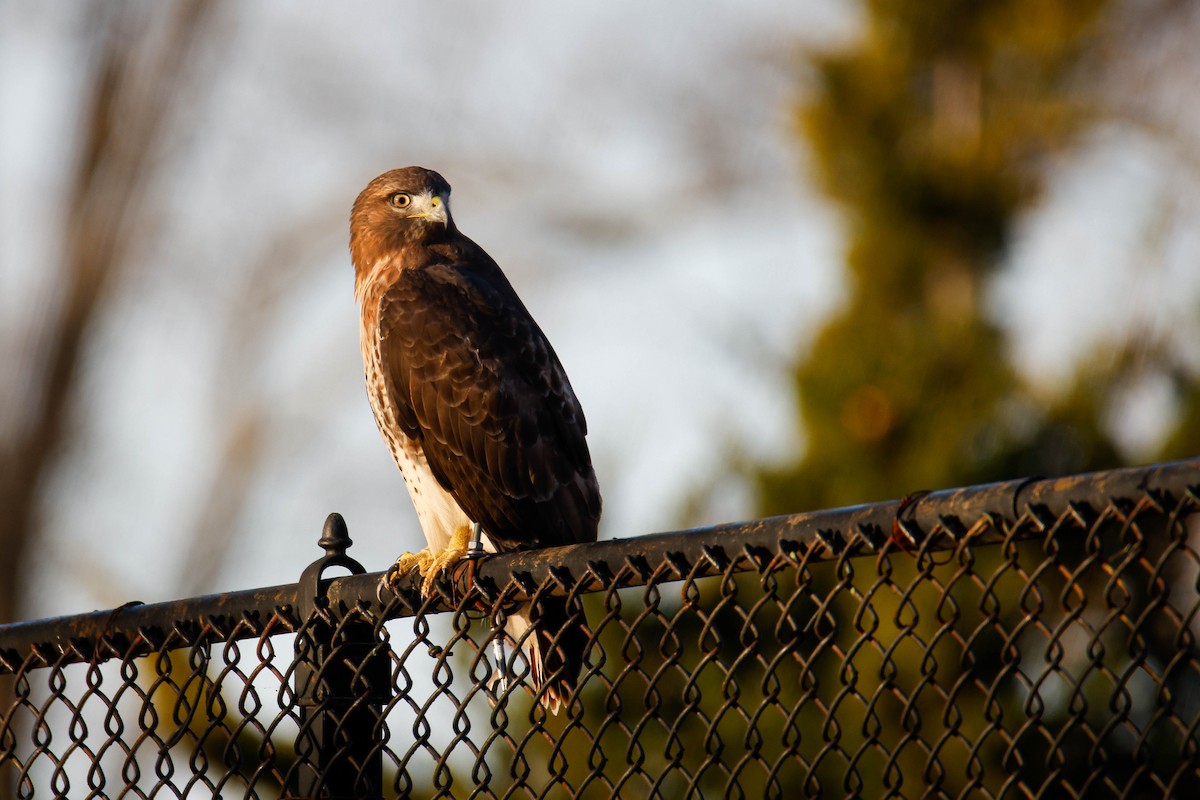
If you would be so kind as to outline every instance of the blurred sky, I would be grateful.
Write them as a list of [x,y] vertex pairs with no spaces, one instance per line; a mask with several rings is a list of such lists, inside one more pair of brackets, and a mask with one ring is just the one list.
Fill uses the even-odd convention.
[[[146,243],[92,337],[72,447],[47,496],[47,539],[39,545],[31,610],[37,615],[293,581],[314,556],[324,514],[340,510],[349,521],[355,555],[372,571],[423,543],[405,490],[376,430],[364,393],[346,240],[349,204],[368,179],[389,168],[415,163],[438,170],[451,182],[456,222],[499,261],[559,352],[589,418],[591,445],[607,506],[601,536],[630,536],[673,527],[688,495],[705,486],[707,523],[752,514],[746,487],[726,475],[731,454],[760,461],[785,458],[799,449],[787,366],[840,298],[841,243],[836,213],[810,188],[790,115],[805,89],[804,49],[846,42],[859,24],[854,5],[840,2],[479,2],[450,4],[263,2],[226,6],[205,42],[197,77],[180,98],[149,205],[161,230]],[[1051,384],[1115,327],[1188,316],[1200,282],[1196,236],[1177,235],[1154,268],[1154,286],[1130,300],[1127,264],[1150,208],[1176,175],[1169,155],[1108,130],[1057,168],[1045,201],[1025,224],[997,295],[995,313],[1017,331],[1013,344],[1030,377]],[[14,0],[0,5],[0,329],[6,360],[34,357],[36,320],[52,300],[56,228],[88,67],[82,4]],[[221,454],[216,433],[256,409],[267,409],[248,497],[214,578],[190,587],[180,539],[203,514]],[[1150,397],[1142,439],[1154,436],[1155,399]],[[1194,203],[1196,190],[1171,193]]]

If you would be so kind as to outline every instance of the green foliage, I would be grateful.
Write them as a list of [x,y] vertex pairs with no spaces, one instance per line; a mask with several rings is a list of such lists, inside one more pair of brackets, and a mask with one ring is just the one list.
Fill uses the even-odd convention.
[[1055,402],[1038,397],[1022,385],[1008,359],[1004,335],[983,313],[987,280],[1004,253],[1016,215],[1038,195],[1044,158],[1068,146],[1090,118],[1075,88],[1075,66],[1089,46],[1102,0],[883,2],[870,2],[870,23],[863,39],[847,50],[814,58],[818,85],[813,101],[798,112],[798,127],[810,147],[817,183],[843,208],[847,221],[850,300],[824,329],[794,373],[807,449],[800,463],[758,476],[763,511],[773,513],[883,499],[912,491],[1031,474],[1051,474],[1116,465],[1118,454],[1102,424],[1104,387],[1082,384]]

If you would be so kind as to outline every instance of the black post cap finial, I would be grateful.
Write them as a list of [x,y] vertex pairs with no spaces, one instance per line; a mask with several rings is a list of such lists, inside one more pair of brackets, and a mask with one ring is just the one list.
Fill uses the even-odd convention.
[[347,526],[342,516],[336,512],[329,514],[325,522],[318,545],[325,550],[325,554],[312,563],[303,571],[298,586],[297,610],[301,620],[306,620],[325,599],[321,584],[322,574],[327,568],[337,566],[348,569],[352,574],[363,574],[367,571],[359,562],[347,555],[348,548],[352,545]]
[[353,543],[348,533],[348,529],[343,517],[337,511],[328,515],[323,527],[322,535],[318,542],[318,546],[325,548],[327,556],[344,555]]

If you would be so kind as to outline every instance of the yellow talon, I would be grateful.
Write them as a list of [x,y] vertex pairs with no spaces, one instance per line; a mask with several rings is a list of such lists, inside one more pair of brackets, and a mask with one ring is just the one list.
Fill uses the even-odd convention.
[[392,570],[398,574],[405,574],[411,571],[415,568],[420,570],[420,566],[428,560],[431,556],[427,548],[416,553],[406,552],[398,557]]
[[401,576],[406,575],[415,569],[424,576],[424,570],[422,566],[432,558],[427,548],[416,553],[408,552],[401,554],[384,575],[383,582],[393,593],[398,593],[399,585]]

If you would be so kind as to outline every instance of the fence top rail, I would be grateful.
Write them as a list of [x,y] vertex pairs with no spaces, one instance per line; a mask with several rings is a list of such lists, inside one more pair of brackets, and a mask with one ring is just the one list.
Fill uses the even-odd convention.
[[[479,563],[474,583],[486,596],[504,586],[512,600],[548,584],[550,593],[599,591],[618,582],[624,586],[707,576],[780,554],[817,561],[872,554],[896,545],[916,553],[955,547],[966,538],[975,546],[1041,535],[1039,526],[1019,523],[1072,512],[1085,516],[1115,501],[1146,504],[1148,511],[1170,511],[1187,496],[1190,508],[1200,507],[1200,458],[1055,478],[1029,478],[911,495],[897,500],[569,546],[490,556]],[[0,625],[0,674],[32,666],[109,660],[171,647],[171,642],[228,641],[294,631],[313,602],[310,582],[295,583],[151,604],[129,603],[114,609]],[[319,603],[342,613],[354,608],[395,617],[453,609],[454,580],[442,580],[437,597],[421,598],[413,581],[402,583],[396,594],[379,588],[382,572],[320,580]]]

